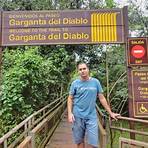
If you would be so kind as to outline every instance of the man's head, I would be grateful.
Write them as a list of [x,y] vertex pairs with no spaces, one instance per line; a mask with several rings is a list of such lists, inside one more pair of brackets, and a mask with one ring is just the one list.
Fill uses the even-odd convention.
[[78,68],[78,72],[81,78],[81,79],[86,80],[90,79],[89,78],[89,69],[86,63],[79,63],[77,67]]

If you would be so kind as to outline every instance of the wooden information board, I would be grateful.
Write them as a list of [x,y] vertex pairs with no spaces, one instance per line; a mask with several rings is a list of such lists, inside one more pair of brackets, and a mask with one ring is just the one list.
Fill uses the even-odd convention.
[[1,46],[32,45],[37,45],[60,44],[86,44],[109,43],[126,43],[127,31],[126,33],[127,27],[127,8],[125,7],[121,9],[111,9],[89,10],[74,10],[52,11],[5,11],[1,12],[1,18],[0,27],[2,31],[0,35],[1,39],[2,39]]

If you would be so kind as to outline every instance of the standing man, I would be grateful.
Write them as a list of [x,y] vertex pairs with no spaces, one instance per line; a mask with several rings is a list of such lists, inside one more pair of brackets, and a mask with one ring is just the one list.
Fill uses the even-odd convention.
[[86,133],[88,145],[89,145],[89,148],[94,148],[98,147],[98,125],[97,121],[96,104],[96,98],[99,98],[100,101],[103,106],[108,112],[110,116],[115,120],[118,115],[119,117],[119,114],[113,113],[110,108],[103,94],[103,91],[99,81],[95,78],[90,77],[89,74],[89,69],[86,63],[81,63],[77,66],[80,77],[80,78],[73,81],[71,85],[67,103],[68,109],[68,121],[73,124],[72,127],[74,141],[77,145],[77,148],[85,148],[84,138]]

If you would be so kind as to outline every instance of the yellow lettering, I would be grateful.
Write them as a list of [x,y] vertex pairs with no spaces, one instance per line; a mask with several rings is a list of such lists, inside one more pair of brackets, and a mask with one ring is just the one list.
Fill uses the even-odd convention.
[[63,20],[63,24],[87,24],[88,22],[88,20],[84,18],[78,18],[80,19],[76,18],[64,18]]
[[144,41],[142,40],[139,40],[135,41],[131,41],[131,44],[144,44]]
[[55,19],[51,18],[53,19],[48,20],[48,24],[53,25],[61,24],[60,23],[60,19]]
[[137,76],[146,76],[146,73],[140,72],[135,72],[134,75]]
[[63,33],[63,39],[78,39],[76,40],[85,39],[85,40],[89,39],[89,34],[83,33]]
[[10,19],[9,21],[9,25],[12,26],[19,26],[26,27],[34,25],[46,25],[46,20],[39,19],[35,20],[20,20]]
[[61,38],[61,34],[60,33],[56,34],[51,33],[51,34],[48,35],[48,39],[51,40],[57,40]]
[[37,41],[40,40],[38,41],[42,40],[46,40],[46,36],[41,34],[29,35],[24,35],[26,36],[20,35],[16,35],[12,34],[10,35],[9,36],[9,40],[14,42],[19,41],[27,42],[32,41]]

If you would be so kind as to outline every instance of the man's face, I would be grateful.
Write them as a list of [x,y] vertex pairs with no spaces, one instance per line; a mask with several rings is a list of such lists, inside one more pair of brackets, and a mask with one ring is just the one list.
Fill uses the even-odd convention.
[[85,78],[89,77],[89,70],[86,64],[80,64],[78,67],[78,72],[81,77],[81,78]]

